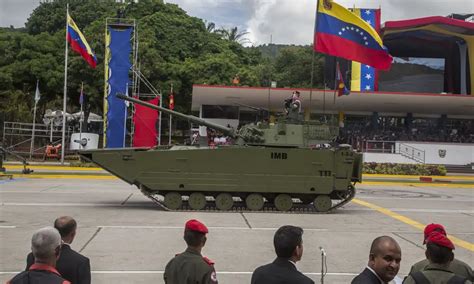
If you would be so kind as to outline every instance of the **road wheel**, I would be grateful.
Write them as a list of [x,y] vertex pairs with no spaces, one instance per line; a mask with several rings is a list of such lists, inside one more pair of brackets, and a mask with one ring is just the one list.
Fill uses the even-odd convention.
[[204,208],[206,204],[206,199],[204,194],[197,192],[190,194],[188,202],[190,207],[195,210],[200,210]]
[[332,202],[329,196],[325,195],[321,195],[317,197],[314,200],[313,204],[315,208],[318,212],[327,212],[332,206]]
[[254,211],[261,210],[263,207],[264,203],[264,199],[262,195],[257,193],[252,193],[246,197],[245,201],[247,208]]
[[164,198],[164,202],[165,206],[172,210],[175,210],[181,208],[182,204],[182,198],[180,194],[176,192],[170,192],[166,194]]
[[274,203],[275,207],[280,211],[287,211],[291,209],[293,205],[293,202],[291,196],[287,194],[280,194],[275,198]]
[[227,193],[222,193],[218,194],[215,200],[216,207],[220,210],[230,210],[232,207],[234,202],[231,194]]

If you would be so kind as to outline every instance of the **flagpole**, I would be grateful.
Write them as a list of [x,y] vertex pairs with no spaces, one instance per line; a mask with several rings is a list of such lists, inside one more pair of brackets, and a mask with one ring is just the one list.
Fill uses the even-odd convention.
[[64,162],[65,150],[66,149],[65,142],[66,119],[66,114],[67,92],[67,75],[68,53],[68,44],[67,40],[68,36],[68,16],[69,16],[68,12],[69,4],[67,4],[67,8],[66,27],[65,48],[65,56],[64,75],[64,79],[63,100],[63,115],[62,128],[61,159],[61,163],[63,166]]
[[338,83],[339,83],[336,79],[337,78],[339,73],[340,73],[340,67],[336,57],[336,69],[335,83],[333,97],[333,104],[337,103],[336,102],[336,93],[338,89]]
[[314,23],[313,40],[312,58],[311,67],[311,77],[310,82],[309,109],[310,114],[309,115],[309,120],[311,120],[312,104],[312,95],[313,89],[314,65],[315,55],[316,39],[317,33],[316,35],[317,21],[317,15],[319,8],[319,0],[317,0],[316,3],[316,10]]
[[[172,116],[170,113],[169,118],[169,142],[168,144],[170,147],[171,143],[172,127]],[[174,93],[173,92],[173,86],[171,83],[171,92],[170,94]],[[173,95],[173,100],[174,100],[174,96]],[[173,102],[174,105],[174,101]]]
[[39,80],[37,80],[35,95],[34,101],[35,99],[34,109],[33,120],[32,135],[30,149],[30,154],[29,158],[31,159],[34,151],[34,147],[35,131],[35,125],[37,105],[38,100],[36,96],[39,89]]
[[[124,132],[123,147],[125,147],[126,143],[126,136],[127,122],[128,106],[127,101],[125,101],[125,107],[124,124]],[[126,92],[125,92],[127,96],[129,96],[128,91],[128,83],[126,83]],[[133,97],[133,94],[132,95]]]
[[[83,118],[84,120],[83,113],[83,82],[81,82],[81,86],[80,103],[80,135],[79,140],[82,141],[82,132]],[[79,148],[83,147],[81,146],[82,144],[81,143]]]

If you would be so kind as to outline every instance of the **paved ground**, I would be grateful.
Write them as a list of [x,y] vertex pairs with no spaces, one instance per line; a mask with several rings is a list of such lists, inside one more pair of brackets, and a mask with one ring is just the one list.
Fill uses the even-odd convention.
[[159,210],[135,188],[113,178],[97,176],[93,177],[59,178],[17,178],[11,181],[0,181],[0,281],[4,282],[24,267],[32,233],[38,228],[52,224],[53,219],[61,215],[71,215],[79,221],[79,232],[72,247],[91,258],[93,283],[162,283],[162,272],[167,262],[174,254],[183,250],[184,244],[181,237],[184,223],[187,219],[198,218],[208,225],[210,232],[204,254],[216,261],[220,284],[249,283],[251,273],[258,265],[270,262],[274,257],[272,242],[273,232],[285,223],[304,227],[304,257],[297,267],[319,283],[321,267],[320,246],[324,247],[328,254],[326,283],[347,283],[366,266],[369,245],[374,237],[381,235],[390,235],[398,241],[402,249],[402,266],[400,272],[402,276],[407,273],[411,264],[423,258],[422,228],[426,223],[437,222],[445,225],[456,245],[455,256],[474,266],[474,189],[473,185],[425,184],[402,185],[393,183],[368,184],[358,185],[358,193],[354,201],[332,214],[226,213],[186,212],[164,212]]

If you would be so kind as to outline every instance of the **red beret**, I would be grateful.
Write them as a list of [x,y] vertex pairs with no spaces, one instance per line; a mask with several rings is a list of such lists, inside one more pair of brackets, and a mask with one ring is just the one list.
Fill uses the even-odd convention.
[[188,220],[185,225],[185,229],[188,230],[194,231],[206,234],[208,233],[208,228],[202,223],[197,220],[193,219],[189,220]]
[[435,231],[430,234],[426,240],[427,243],[431,243],[448,248],[452,250],[456,249],[455,248],[453,243],[443,234]]
[[430,235],[430,234],[434,232],[438,232],[446,236],[447,234],[445,229],[441,224],[437,224],[433,223],[428,225],[427,225],[424,230],[424,239],[423,244],[427,243],[426,242],[426,240]]

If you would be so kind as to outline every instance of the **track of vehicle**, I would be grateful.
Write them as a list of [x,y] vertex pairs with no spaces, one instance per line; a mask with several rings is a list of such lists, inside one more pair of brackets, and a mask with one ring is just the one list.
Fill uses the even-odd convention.
[[295,202],[289,211],[281,211],[277,209],[273,203],[266,202],[261,210],[252,210],[247,207],[244,201],[236,201],[229,210],[224,210],[218,209],[212,200],[208,200],[205,207],[200,210],[196,210],[191,208],[186,200],[183,200],[181,208],[175,209],[171,209],[166,206],[161,195],[155,194],[143,189],[141,191],[144,195],[154,202],[157,206],[166,211],[193,212],[200,211],[205,212],[253,212],[276,213],[298,213],[323,214],[330,213],[336,209],[343,206],[352,200],[355,196],[355,187],[351,186],[347,192],[342,196],[340,200],[332,200],[332,206],[327,211],[321,212],[317,211],[315,207],[312,203],[308,204],[304,204],[300,202]]

